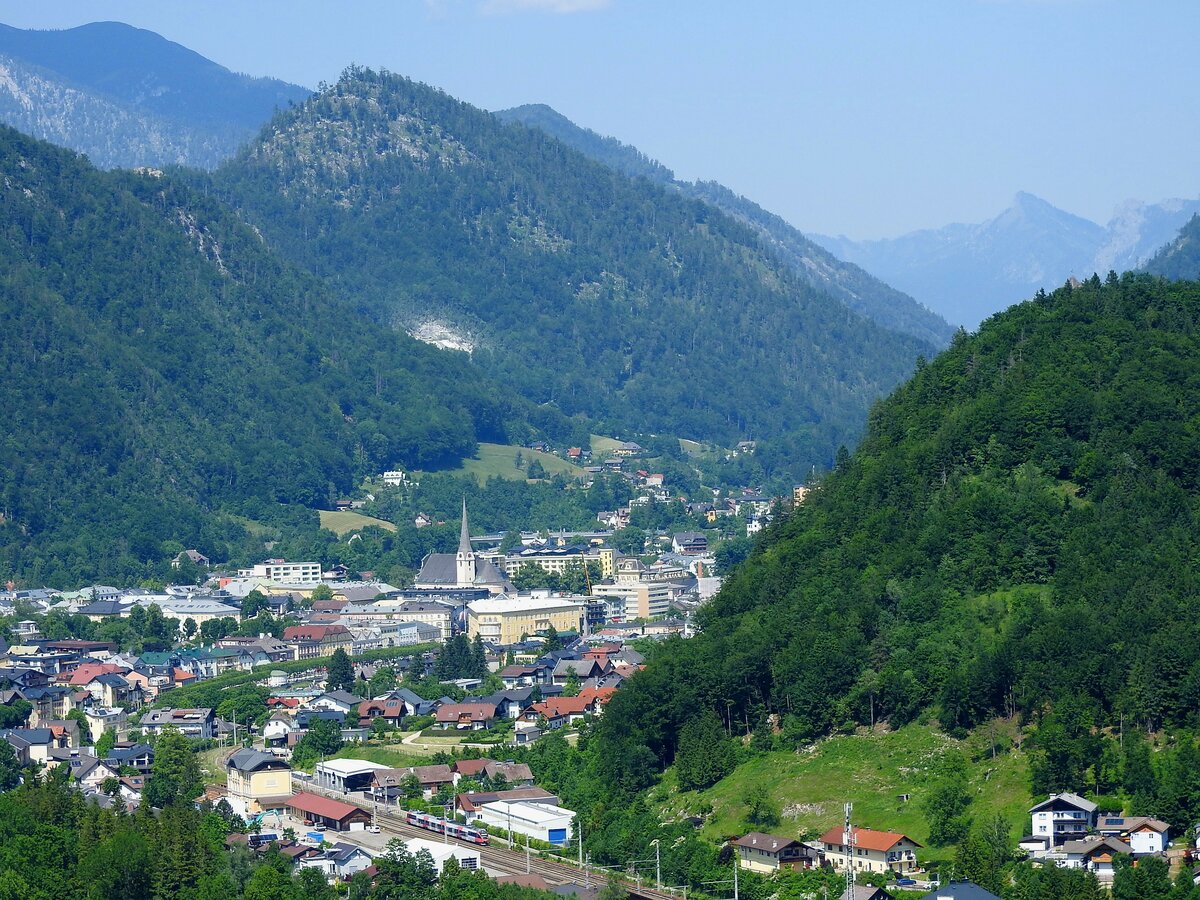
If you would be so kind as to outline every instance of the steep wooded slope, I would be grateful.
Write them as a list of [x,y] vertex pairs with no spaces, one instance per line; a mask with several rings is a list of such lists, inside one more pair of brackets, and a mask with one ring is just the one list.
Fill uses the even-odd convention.
[[1145,271],[1173,279],[1200,279],[1200,214],[1192,218],[1181,230],[1176,238],[1160,250],[1145,266]]
[[780,713],[786,738],[799,743],[849,723],[905,722],[928,710],[948,729],[968,727],[996,713],[1038,714],[1064,697],[1084,706],[1097,724],[1120,718],[1151,727],[1189,722],[1200,702],[1200,646],[1189,639],[1200,605],[1200,284],[1128,275],[1040,296],[992,319],[974,336],[964,336],[873,411],[865,440],[794,513],[768,531],[754,553],[699,616],[704,634],[673,646],[617,695],[602,721],[603,758],[622,759],[627,745],[646,744],[665,762],[673,758],[683,725],[700,714],[719,715],[734,729],[758,727],[768,712]]
[[232,155],[275,111],[308,97],[310,90],[274,79],[238,75],[190,50],[149,31],[114,22],[99,22],[64,30],[23,30],[0,24],[0,121],[31,134],[84,153],[99,167],[161,166],[176,163],[210,168]]
[[511,407],[493,400],[464,356],[436,350],[400,334],[375,328],[317,280],[272,256],[260,238],[218,204],[167,178],[94,170],[81,157],[0,127],[0,373],[0,410],[6,427],[0,445],[0,576],[61,585],[91,577],[135,579],[163,560],[162,542],[177,540],[220,560],[243,534],[211,517],[215,509],[251,501],[323,505],[363,473],[397,465],[446,465],[473,451],[477,436],[503,435]]
[[215,174],[214,187],[285,253],[370,309],[378,319],[421,333],[429,325],[443,326],[474,346],[474,361],[508,389],[569,414],[591,416],[612,430],[671,433],[726,443],[748,436],[802,435],[799,469],[828,460],[837,446],[855,440],[869,404],[904,375],[929,344],[879,328],[799,280],[747,227],[703,204],[611,171],[535,130],[505,126],[490,114],[398,76],[353,68],[335,85],[296,109],[281,113],[249,148]]
[[949,342],[955,328],[905,294],[881,282],[854,264],[841,261],[778,216],[716,182],[680,182],[669,168],[649,158],[631,146],[579,126],[544,104],[531,104],[497,112],[498,118],[544,131],[592,159],[632,177],[641,177],[668,186],[685,196],[708,203],[759,232],[763,240],[805,281],[845,303],[848,307],[884,327],[943,347]]

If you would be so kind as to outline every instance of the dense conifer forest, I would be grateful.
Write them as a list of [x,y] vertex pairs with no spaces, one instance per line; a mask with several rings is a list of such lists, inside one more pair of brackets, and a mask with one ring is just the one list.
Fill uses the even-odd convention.
[[[267,514],[278,503],[324,506],[364,475],[396,466],[448,466],[474,451],[477,438],[504,439],[510,422],[529,419],[520,400],[500,397],[460,354],[441,352],[392,329],[378,329],[319,281],[278,260],[258,237],[219,204],[164,176],[94,170],[83,158],[7,129],[0,132],[0,324],[3,334],[0,392],[4,399],[5,427],[0,456],[0,569],[32,582],[66,587],[88,578],[135,580],[166,556],[163,546],[197,546],[215,560],[224,560],[246,537],[245,529],[216,510]],[[551,429],[562,418],[544,410],[537,418]]]
[[[1200,649],[1189,638],[1200,608],[1197,580],[1200,436],[1200,285],[1126,274],[1042,295],[988,321],[977,335],[958,337],[952,347],[872,411],[866,438],[801,506],[766,532],[747,561],[699,616],[704,634],[671,647],[614,699],[599,736],[608,746],[597,758],[623,759],[636,747],[648,747],[661,765],[674,759],[689,721],[715,715],[728,732],[751,733],[770,714],[779,715],[784,738],[798,744],[844,727],[886,720],[895,726],[928,715],[953,734],[999,714],[1037,721],[1057,714],[1062,733],[1078,741],[1102,725],[1128,732],[1195,725],[1200,702]],[[1038,787],[1064,787],[1091,762],[1054,757],[1067,770],[1047,773]],[[630,775],[613,771],[614,784]]]
[[280,113],[246,150],[215,173],[211,188],[264,233],[272,245],[383,321],[411,328],[436,319],[474,343],[473,359],[497,384],[538,404],[596,421],[602,433],[649,432],[704,439],[728,446],[741,439],[792,436],[800,469],[830,461],[838,445],[854,443],[869,403],[907,375],[918,355],[933,353],[934,345],[878,327],[802,281],[746,226],[705,204],[605,168],[539,131],[504,124],[490,114],[400,76],[355,68],[303,105]]

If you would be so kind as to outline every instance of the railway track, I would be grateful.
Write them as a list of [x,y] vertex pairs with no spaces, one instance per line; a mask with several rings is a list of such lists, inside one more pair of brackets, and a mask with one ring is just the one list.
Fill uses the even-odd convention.
[[[537,874],[553,885],[572,883],[598,886],[607,883],[608,875],[602,871],[582,869],[575,865],[545,860],[531,852],[527,857],[524,851],[491,844],[482,846],[409,825],[404,815],[380,805],[375,811],[376,820],[382,833],[403,837],[435,840],[440,836],[444,842],[475,850],[479,855],[481,864],[488,869],[506,874]],[[679,900],[679,895],[642,886],[626,878],[620,878],[621,883],[629,890],[630,896],[650,900]],[[302,789],[348,803],[346,795],[310,784],[305,784]]]

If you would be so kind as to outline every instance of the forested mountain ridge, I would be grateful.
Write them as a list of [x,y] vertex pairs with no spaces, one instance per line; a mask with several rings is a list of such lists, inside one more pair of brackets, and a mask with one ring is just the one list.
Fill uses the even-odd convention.
[[739,438],[797,435],[799,468],[829,459],[837,446],[854,442],[869,404],[910,370],[914,358],[933,349],[929,344],[881,329],[801,282],[743,225],[705,205],[607,169],[538,131],[506,126],[490,114],[399,76],[352,68],[338,82],[303,105],[279,114],[254,143],[213,175],[212,186],[284,253],[369,309],[378,320],[419,332],[430,324],[444,326],[473,346],[473,360],[498,383],[540,405],[597,420],[609,433],[654,432],[709,439],[727,446]]
[[[977,335],[957,337],[950,348],[874,409],[863,441],[795,511],[768,529],[753,553],[698,616],[703,633],[660,654],[614,698],[600,726],[598,758],[619,760],[643,743],[665,764],[674,758],[686,725],[704,716],[719,716],[732,731],[760,728],[769,712],[780,715],[784,740],[797,745],[839,728],[885,720],[896,726],[926,712],[952,732],[1005,713],[1035,718],[1069,704],[1074,727],[1114,723],[1150,728],[1191,724],[1200,705],[1200,647],[1185,639],[1200,612],[1200,478],[1200,285],[1129,274],[1045,294],[990,319]],[[629,774],[612,770],[609,783],[628,786]]]
[[246,532],[214,512],[249,502],[325,505],[364,474],[395,466],[446,466],[473,452],[477,438],[503,438],[507,424],[529,416],[515,401],[496,399],[464,355],[435,350],[400,333],[375,328],[347,301],[269,252],[261,238],[217,202],[168,177],[94,170],[82,157],[0,127],[0,321],[5,337],[0,375],[0,407],[6,427],[0,446],[0,573],[63,588],[94,577],[129,582],[148,575],[174,542],[197,547],[215,560],[225,560]]
[[1200,279],[1200,215],[1196,215],[1182,228],[1176,238],[1165,246],[1145,265],[1144,270],[1150,273],[1173,279]]
[[0,121],[36,136],[82,152],[100,167],[160,166],[178,164],[210,168],[231,156],[276,110],[301,101],[311,93],[308,89],[270,78],[255,78],[235,73],[155,33],[116,22],[99,22],[63,30],[23,30],[0,24]]
[[778,216],[716,182],[688,182],[677,180],[673,171],[630,146],[579,126],[544,104],[530,104],[494,113],[502,120],[540,129],[583,153],[590,158],[633,177],[643,177],[716,207],[759,232],[765,242],[813,287],[825,291],[855,311],[886,328],[916,337],[940,347],[947,345],[955,329],[935,313],[854,265],[839,259]]

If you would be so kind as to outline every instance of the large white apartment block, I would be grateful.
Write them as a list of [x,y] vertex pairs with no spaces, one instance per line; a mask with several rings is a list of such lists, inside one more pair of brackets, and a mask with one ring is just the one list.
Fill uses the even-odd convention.
[[321,582],[321,565],[316,562],[290,562],[280,559],[270,559],[249,569],[239,570],[238,575],[243,578],[260,578],[278,584],[294,585],[317,584]]

